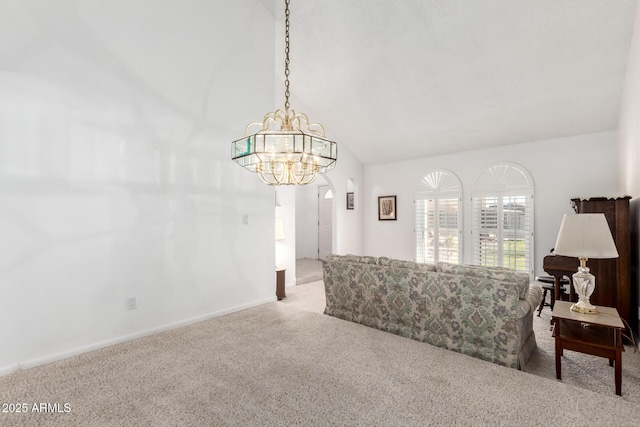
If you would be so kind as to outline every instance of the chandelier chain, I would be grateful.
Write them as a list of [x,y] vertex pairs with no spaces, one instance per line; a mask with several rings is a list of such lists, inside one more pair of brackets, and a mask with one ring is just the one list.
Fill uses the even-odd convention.
[[290,62],[289,53],[290,50],[289,45],[289,33],[290,23],[289,18],[290,14],[289,7],[290,0],[286,0],[285,3],[286,6],[285,11],[285,111],[288,112],[290,105],[289,98],[290,94],[289,85],[290,87],[289,76],[290,72],[289,67]]

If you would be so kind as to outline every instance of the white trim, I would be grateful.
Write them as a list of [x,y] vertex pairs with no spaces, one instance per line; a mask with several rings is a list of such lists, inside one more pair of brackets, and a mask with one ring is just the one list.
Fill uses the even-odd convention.
[[0,367],[0,377],[3,376],[16,372],[20,371],[20,366],[19,364],[15,364],[13,365],[9,365],[2,367]]
[[24,361],[3,367],[0,367],[0,376],[8,375],[12,373],[57,361],[81,354],[129,341],[196,323],[235,312],[243,310],[271,302],[276,301],[275,295],[268,298],[237,306],[167,324],[135,333],[98,342],[66,351]]

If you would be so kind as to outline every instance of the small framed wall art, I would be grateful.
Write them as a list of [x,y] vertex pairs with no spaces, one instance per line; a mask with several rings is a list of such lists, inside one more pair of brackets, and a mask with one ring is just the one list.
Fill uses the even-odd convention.
[[352,192],[347,192],[346,195],[346,209],[349,210],[354,210],[354,193]]
[[391,196],[378,196],[378,220],[397,220],[396,197],[395,195]]

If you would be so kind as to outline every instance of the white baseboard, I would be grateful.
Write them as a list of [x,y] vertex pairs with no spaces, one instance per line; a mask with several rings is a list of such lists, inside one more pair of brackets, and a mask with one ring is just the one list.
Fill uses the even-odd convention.
[[2,376],[10,374],[16,372],[20,370],[20,365],[18,364],[13,364],[15,365],[11,365],[0,367],[0,376]]
[[276,301],[276,295],[268,298],[206,314],[167,324],[157,327],[127,335],[113,338],[108,340],[97,342],[86,346],[74,348],[74,349],[20,362],[16,364],[0,367],[0,376],[7,375],[22,370],[24,370],[92,351],[162,332],[217,317],[250,308],[270,302]]

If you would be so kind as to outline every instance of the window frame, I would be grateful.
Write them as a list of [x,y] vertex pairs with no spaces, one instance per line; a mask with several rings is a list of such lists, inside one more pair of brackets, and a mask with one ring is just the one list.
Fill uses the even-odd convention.
[[[451,170],[437,169],[429,172],[422,177],[417,189],[414,202],[415,226],[414,230],[415,238],[415,261],[425,263],[435,263],[442,261],[461,264],[463,260],[463,210],[462,185],[460,180]],[[446,228],[456,230],[457,248],[456,246],[457,259],[453,260],[448,257],[441,259],[442,249],[440,245],[440,234],[442,221],[448,222],[448,216],[442,217],[442,203],[446,201],[448,206],[451,200],[456,200],[455,213],[456,228],[448,227]],[[425,236],[429,229],[433,230],[432,245],[426,244],[428,238]],[[433,227],[428,227],[429,207],[429,202],[433,202],[431,212]],[[432,248],[432,258],[428,256],[429,248]],[[438,218],[436,222],[436,212]],[[445,246],[444,251],[448,251]]]
[[[477,265],[493,266],[509,268],[519,272],[525,272],[533,277],[535,264],[534,233],[534,184],[531,176],[527,170],[520,165],[508,162],[498,162],[484,169],[478,177],[471,200],[472,220],[471,234],[473,263]],[[486,207],[483,211],[483,201],[491,198],[495,198],[495,227],[482,226],[482,222],[487,222]],[[487,248],[491,250],[491,245],[482,245],[482,237],[492,234],[491,229],[495,235],[496,244],[492,251],[496,252],[494,258],[487,258]],[[517,268],[518,260],[517,253],[523,251],[516,248],[519,240],[524,240],[525,262],[524,268]],[[511,214],[505,213],[505,206],[513,206]],[[505,249],[505,243],[509,240],[517,244],[509,244],[509,250]],[[517,211],[521,205],[523,211],[520,216]],[[512,234],[514,238],[509,239],[507,234]],[[508,228],[504,227],[510,222],[512,226]],[[519,204],[514,198],[521,199]],[[522,225],[521,220],[525,221]]]

